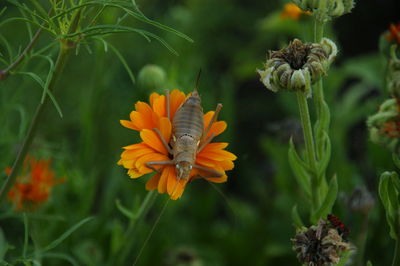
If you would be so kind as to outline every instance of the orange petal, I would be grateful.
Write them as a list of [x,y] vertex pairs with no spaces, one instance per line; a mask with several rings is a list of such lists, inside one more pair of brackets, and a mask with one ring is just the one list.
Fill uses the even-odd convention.
[[196,161],[197,164],[210,168],[213,168],[216,164],[217,162],[208,158],[204,157],[197,156]]
[[135,124],[130,121],[126,120],[120,120],[121,125],[127,128],[135,130],[141,130],[135,126]]
[[[140,172],[145,173],[149,173],[153,171],[152,169],[147,167],[146,164],[147,162],[162,161],[169,161],[169,158],[166,156],[162,154],[158,153],[150,153],[152,154],[147,154],[139,158],[135,161],[135,166]],[[154,168],[158,169],[162,167],[161,165],[153,165]]]
[[221,150],[225,149],[228,145],[228,143],[218,142],[213,142],[215,143],[210,143],[205,146],[204,149],[199,153],[202,153],[204,151],[208,151]]
[[144,142],[152,148],[159,152],[164,154],[167,155],[168,153],[167,149],[165,147],[159,138],[153,130],[145,129],[144,129],[140,132],[140,136]]
[[154,103],[156,99],[160,97],[160,94],[159,94],[155,92],[151,94],[149,98],[149,101],[152,108],[154,108]]
[[121,159],[126,160],[132,160],[144,155],[152,153],[154,153],[154,150],[150,148],[145,148],[141,149],[136,149],[124,150],[121,155]]
[[231,160],[236,160],[237,158],[234,154],[225,150],[212,150],[214,151],[210,151],[200,152],[202,153],[197,156],[200,157],[211,159],[216,161]]
[[165,193],[167,190],[167,183],[169,175],[170,175],[171,169],[174,170],[173,167],[169,166],[166,166],[162,171],[160,179],[158,185],[158,192],[161,193]]
[[232,170],[234,167],[234,163],[230,160],[224,160],[226,161],[222,161],[218,162],[218,165],[222,167],[225,170]]
[[217,136],[223,132],[224,132],[227,127],[227,123],[224,121],[216,121],[218,122],[214,122],[209,132],[208,131],[207,137],[210,137],[214,132],[214,136]]
[[182,92],[178,90],[174,89],[170,94],[170,110],[171,120],[172,120],[177,110],[185,100],[186,99],[186,95]]
[[152,117],[151,113],[147,114],[143,114],[139,112],[135,111],[133,111],[130,113],[130,117],[133,124],[136,128],[139,128],[139,130],[146,129],[151,129],[155,127],[157,127],[156,126],[152,118]]
[[160,180],[160,175],[161,174],[157,173],[151,177],[147,182],[146,185],[146,189],[149,190],[155,190],[157,188],[159,180]]
[[159,126],[161,134],[164,138],[164,139],[168,144],[170,141],[172,131],[172,127],[171,123],[169,119],[165,117],[162,117],[159,121]]
[[176,175],[176,171],[172,171],[168,177],[167,184],[167,193],[170,195],[172,195],[175,191],[177,187],[178,180]]
[[225,176],[219,177],[205,178],[207,181],[215,183],[223,183],[227,181],[227,175],[223,175]]
[[166,99],[164,95],[160,95],[162,96],[155,98],[153,102],[152,107],[155,113],[160,117],[165,117],[167,116],[166,111]]
[[139,149],[146,148],[150,147],[146,144],[142,142],[143,143],[134,144],[123,147],[123,149],[129,150],[134,149]]
[[186,185],[188,181],[186,180],[180,179],[177,184],[177,186],[174,193],[169,197],[173,200],[175,200],[181,197],[185,188]]

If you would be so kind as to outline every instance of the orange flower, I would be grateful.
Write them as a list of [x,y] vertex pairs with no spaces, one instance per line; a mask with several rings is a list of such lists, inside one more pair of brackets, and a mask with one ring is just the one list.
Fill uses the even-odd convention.
[[[141,143],[125,146],[118,164],[128,169],[128,175],[132,178],[137,178],[145,174],[154,172],[154,170],[147,167],[146,163],[152,161],[169,161],[173,158],[159,137],[153,129],[157,128],[167,143],[170,143],[172,136],[172,121],[175,114],[178,109],[185,100],[187,96],[178,90],[173,90],[170,94],[170,119],[168,119],[166,96],[153,93],[150,96],[150,105],[143,102],[139,102],[135,104],[135,111],[132,111],[130,115],[131,121],[121,120],[121,124],[126,127],[135,130],[140,131]],[[174,164],[156,165],[154,167],[158,172],[149,179],[146,185],[146,190],[153,190],[157,189],[159,193],[168,193],[172,199],[176,199],[180,198],[187,183],[195,179],[203,176],[207,176],[204,171],[194,168],[191,171],[188,180],[178,179]],[[225,150],[229,143],[208,143],[196,156],[196,165],[222,173],[222,177],[205,177],[207,181],[218,183],[226,182],[227,178],[225,171],[233,169],[234,165],[232,161],[236,159],[235,155]],[[216,136],[222,133],[227,127],[226,122],[222,121],[214,121],[206,137],[213,135]],[[211,111],[204,114],[204,129],[206,129],[211,121],[214,111]]]
[[301,15],[311,15],[311,12],[307,11],[307,12],[302,11],[296,4],[292,3],[288,3],[284,5],[284,10],[280,13],[281,18],[288,19],[298,20],[299,19]]
[[394,41],[395,42],[400,45],[400,23],[396,25],[395,24],[391,24],[389,28],[389,31],[386,36],[387,40],[390,42]]
[[[54,179],[54,172],[50,168],[50,160],[37,160],[34,158],[29,156],[25,159],[23,172],[26,174],[17,177],[17,181],[8,193],[8,200],[14,203],[17,210],[28,210],[35,209],[39,205],[47,201],[53,186],[64,181],[64,179]],[[11,172],[11,168],[7,168],[5,173],[9,174]]]

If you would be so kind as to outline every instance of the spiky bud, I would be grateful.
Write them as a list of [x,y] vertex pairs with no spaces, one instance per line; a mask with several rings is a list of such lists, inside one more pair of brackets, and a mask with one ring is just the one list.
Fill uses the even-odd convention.
[[330,65],[335,58],[337,53],[337,47],[331,40],[324,38],[320,43],[303,43],[299,40],[295,39],[284,49],[277,51],[270,51],[265,66],[265,70],[257,70],[261,77],[260,79],[267,88],[275,92],[282,90],[296,91],[300,90],[306,93],[308,96],[311,95],[311,85],[320,79],[321,76],[325,75]]
[[297,253],[297,257],[300,263],[310,266],[329,266],[338,263],[343,252],[350,250],[350,246],[348,242],[344,241],[336,228],[332,227],[332,225],[321,218],[317,225],[314,225],[309,228],[302,228],[295,236],[292,240],[293,244],[293,250]]
[[369,131],[371,141],[378,144],[383,145],[391,151],[399,154],[400,125],[399,103],[399,99],[391,98],[382,103],[377,113],[373,115],[368,118],[367,123]]

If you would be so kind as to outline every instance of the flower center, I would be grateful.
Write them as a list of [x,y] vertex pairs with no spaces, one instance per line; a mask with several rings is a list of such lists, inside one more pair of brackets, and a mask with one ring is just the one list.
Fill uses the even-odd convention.
[[290,65],[292,69],[298,70],[302,68],[306,63],[311,49],[309,45],[304,44],[299,40],[295,39],[297,40],[292,41],[288,47],[282,50],[282,56],[285,60]]

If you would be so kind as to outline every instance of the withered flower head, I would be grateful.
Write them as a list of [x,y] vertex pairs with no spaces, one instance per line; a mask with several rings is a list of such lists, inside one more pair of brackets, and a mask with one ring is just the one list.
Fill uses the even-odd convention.
[[368,128],[371,141],[377,144],[383,145],[387,148],[392,152],[399,154],[400,150],[399,148],[400,130],[400,122],[399,103],[399,99],[391,98],[382,103],[377,113],[369,117],[367,121]]
[[299,232],[295,236],[292,240],[293,244],[293,250],[297,252],[297,257],[300,263],[310,266],[326,266],[333,265],[338,263],[343,252],[350,250],[350,244],[343,240],[337,229],[329,223],[321,218],[316,226],[314,225],[309,228],[304,228]]
[[269,56],[265,65],[265,70],[257,70],[261,77],[260,79],[267,88],[275,92],[282,89],[292,91],[302,90],[309,96],[311,92],[311,84],[312,84],[319,80],[322,75],[326,75],[329,66],[336,56],[337,52],[336,45],[330,40],[325,38],[319,43],[303,43],[297,39],[293,40],[286,48],[278,51],[270,51]]

